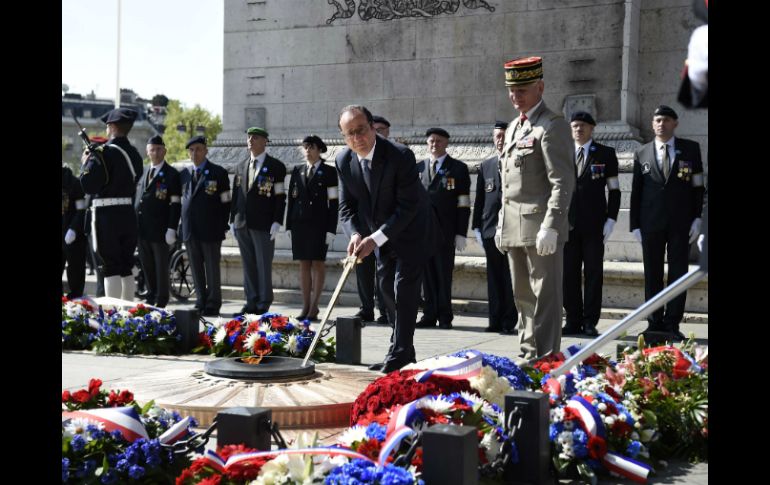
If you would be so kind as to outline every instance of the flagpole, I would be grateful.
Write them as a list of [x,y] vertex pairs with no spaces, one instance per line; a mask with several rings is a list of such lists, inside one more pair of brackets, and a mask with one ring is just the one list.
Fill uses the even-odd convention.
[[115,108],[120,108],[120,102],[120,60],[121,28],[121,0],[117,0],[117,53],[116,57],[117,61],[116,78],[116,87]]

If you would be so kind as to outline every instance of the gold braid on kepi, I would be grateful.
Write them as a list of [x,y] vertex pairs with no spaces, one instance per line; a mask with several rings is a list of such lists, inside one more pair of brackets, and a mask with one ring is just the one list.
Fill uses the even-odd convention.
[[526,84],[536,81],[543,78],[542,57],[521,57],[509,61],[504,64],[505,74],[505,86],[512,86]]

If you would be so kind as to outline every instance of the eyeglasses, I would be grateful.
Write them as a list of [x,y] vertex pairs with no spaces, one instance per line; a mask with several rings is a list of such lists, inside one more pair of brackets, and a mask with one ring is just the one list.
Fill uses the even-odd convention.
[[360,137],[366,134],[370,131],[369,129],[369,125],[364,125],[360,127],[347,133],[341,132],[341,133],[345,139],[351,139]]

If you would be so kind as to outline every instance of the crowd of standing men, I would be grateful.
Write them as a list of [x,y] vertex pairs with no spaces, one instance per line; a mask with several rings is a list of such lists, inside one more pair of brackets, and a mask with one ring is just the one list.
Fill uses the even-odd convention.
[[[359,104],[342,108],[337,122],[347,146],[330,165],[320,155],[328,150],[322,138],[312,134],[301,141],[306,163],[294,166],[286,188],[287,165],[266,153],[270,134],[259,126],[245,130],[249,156],[236,166],[232,190],[226,169],[208,160],[207,140],[198,135],[185,144],[193,166],[180,172],[166,162],[163,138],[155,135],[146,142],[150,164],[143,169],[140,155],[127,139],[137,112],[120,107],[103,116],[109,138],[85,153],[79,180],[65,167],[62,180],[62,242],[71,298],[83,295],[87,237],[91,238],[105,281],[106,296],[134,300],[133,256],[136,245],[147,282],[147,303],[163,308],[169,301],[169,250],[179,234],[186,247],[195,286],[195,307],[205,316],[219,316],[222,302],[220,270],[221,246],[228,230],[232,230],[243,260],[245,304],[239,313],[267,313],[273,301],[272,266],[276,236],[285,219],[294,259],[299,261],[303,307],[298,319],[316,320],[324,282],[325,258],[340,223],[348,239],[347,252],[359,259],[357,274],[362,320],[374,320],[375,294],[381,322],[393,327],[390,348],[383,361],[371,367],[389,372],[415,361],[413,337],[415,327],[452,328],[451,288],[455,253],[465,249],[469,224],[486,255],[489,302],[488,331],[519,335],[522,361],[560,351],[561,335],[595,335],[601,309],[604,247],[615,226],[621,202],[616,151],[592,140],[596,122],[590,112],[576,112],[569,121],[545,106],[542,58],[526,57],[506,62],[503,69],[510,101],[519,114],[511,123],[495,122],[492,133],[496,155],[484,160],[478,171],[472,220],[470,204],[471,181],[467,165],[446,153],[451,134],[438,126],[425,132],[429,158],[417,162],[411,149],[388,138],[390,123]],[[655,140],[641,147],[634,159],[629,228],[642,246],[647,300],[663,288],[663,261],[667,253],[669,283],[686,273],[689,245],[699,237],[704,190],[699,144],[673,136],[679,118],[672,108],[660,105],[652,119]],[[685,300],[684,293],[649,318],[649,330],[668,332],[678,341]],[[566,325],[562,328],[562,308],[566,313]],[[417,322],[420,303],[424,314]]]

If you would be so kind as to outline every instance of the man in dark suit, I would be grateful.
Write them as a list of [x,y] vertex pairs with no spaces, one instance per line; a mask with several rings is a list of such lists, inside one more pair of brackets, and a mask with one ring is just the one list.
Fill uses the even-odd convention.
[[[678,124],[678,116],[672,108],[661,104],[655,111],[652,123],[655,140],[645,145],[635,154],[630,207],[630,229],[642,246],[645,278],[645,299],[649,300],[663,289],[664,253],[668,255],[668,285],[687,273],[689,245],[699,237],[704,189],[703,171],[699,143],[675,137],[674,132]],[[679,324],[683,318],[686,296],[684,292],[660,309],[648,317],[649,327],[645,330],[670,333],[675,341],[685,340],[684,335],[679,330]]]
[[195,136],[186,143],[188,153],[194,165],[193,169],[185,169],[180,176],[182,187],[182,238],[185,243],[196,290],[196,308],[201,311],[203,316],[217,316],[222,303],[220,270],[221,246],[228,228],[227,222],[230,211],[231,197],[228,174],[224,168],[209,161],[206,157],[207,152],[206,139],[202,136]]
[[381,369],[385,374],[416,361],[413,340],[420,288],[422,263],[430,254],[435,226],[427,193],[420,183],[413,153],[406,147],[378,136],[374,130],[372,115],[364,106],[347,106],[340,112],[339,127],[348,147],[337,155],[336,162],[340,186],[340,220],[346,234],[351,237],[346,252],[361,259],[374,252],[377,259],[379,281],[388,310],[389,318],[394,324],[390,348]]
[[146,300],[148,304],[163,308],[169,303],[169,247],[176,242],[176,234],[181,212],[181,185],[179,172],[165,161],[166,148],[161,136],[157,135],[150,138],[147,143],[147,151],[151,164],[146,167],[137,187],[135,204],[139,229],[138,243],[139,255],[144,273],[147,290]]
[[448,132],[441,128],[431,128],[426,131],[427,142],[430,158],[420,162],[417,167],[423,185],[427,191],[441,228],[442,237],[436,240],[436,253],[424,263],[423,288],[424,297],[423,316],[416,327],[434,327],[438,320],[439,328],[452,329],[453,314],[451,304],[451,295],[455,250],[464,251],[466,244],[466,237],[470,215],[470,178],[468,169],[464,162],[452,158],[446,151],[450,136]]
[[[590,113],[579,111],[572,114],[570,123],[575,147],[575,163],[577,182],[568,213],[569,227],[569,237],[564,249],[564,307],[566,314],[566,324],[562,331],[562,335],[574,335],[582,332],[591,337],[599,335],[596,326],[600,317],[602,298],[604,245],[609,238],[616,223],[620,205],[620,193],[618,175],[618,161],[614,149],[593,141],[592,134],[596,123]],[[581,290],[585,274],[585,295]],[[608,197],[605,197],[605,186],[608,190]]]
[[65,165],[62,165],[62,269],[63,272],[66,264],[69,292],[66,297],[71,299],[83,296],[85,281],[85,271],[87,244],[84,232],[84,217],[86,205],[85,195],[78,179],[73,175],[72,170]]
[[472,226],[476,239],[485,252],[488,289],[488,326],[484,332],[497,332],[508,335],[517,335],[516,327],[518,320],[518,314],[514,300],[511,277],[506,256],[499,251],[494,241],[499,211],[501,207],[501,166],[500,157],[504,143],[505,132],[508,126],[508,122],[496,121],[493,131],[493,140],[497,153],[482,162],[478,172],[472,222]]
[[240,312],[262,314],[268,312],[273,300],[272,277],[271,279],[275,240],[279,228],[283,225],[286,202],[285,182],[286,168],[282,162],[266,153],[265,149],[269,140],[267,131],[258,127],[251,127],[246,131],[249,157],[237,167],[233,189],[230,220],[242,257],[246,303]]
[[85,162],[80,175],[80,180],[85,193],[92,196],[92,234],[94,250],[103,263],[104,284],[106,296],[130,301],[134,300],[135,283],[133,274],[134,260],[138,232],[133,201],[137,184],[142,174],[142,158],[136,149],[129,141],[127,137],[138,115],[136,111],[126,108],[117,108],[105,114],[101,119],[106,125],[109,141],[97,153],[85,155]]

